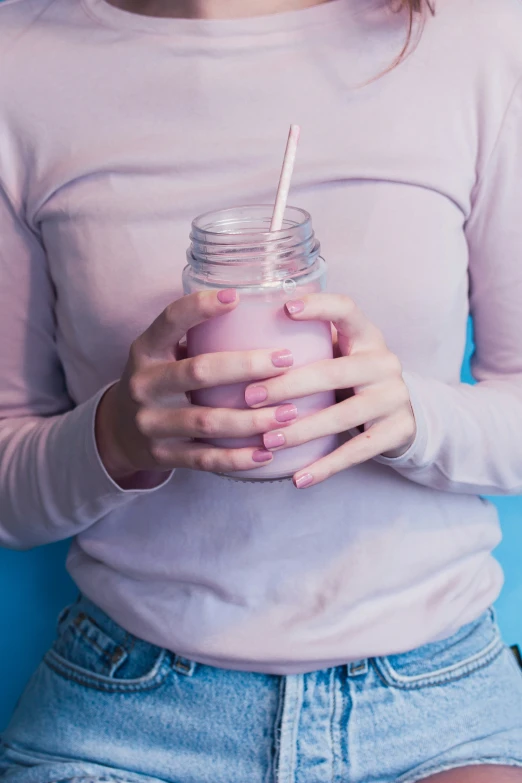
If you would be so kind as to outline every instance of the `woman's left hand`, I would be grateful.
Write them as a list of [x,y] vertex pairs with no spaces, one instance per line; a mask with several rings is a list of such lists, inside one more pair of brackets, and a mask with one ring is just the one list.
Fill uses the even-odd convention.
[[[247,403],[254,407],[277,404],[283,401],[335,389],[339,400],[337,404],[264,436],[265,447],[270,450],[295,446],[323,436],[348,432],[356,428],[362,428],[361,432],[328,455],[293,476],[296,488],[303,488],[317,484],[343,470],[378,456],[397,457],[405,453],[415,438],[416,427],[408,390],[403,380],[400,361],[387,347],[379,329],[369,321],[351,299],[345,296],[326,294],[313,294],[301,300],[287,302],[286,314],[295,321],[308,320],[330,321],[334,325],[337,335],[334,359],[322,361],[293,370],[260,384],[252,384],[247,388],[245,396]],[[266,391],[266,398],[256,403],[262,393],[260,386]]]

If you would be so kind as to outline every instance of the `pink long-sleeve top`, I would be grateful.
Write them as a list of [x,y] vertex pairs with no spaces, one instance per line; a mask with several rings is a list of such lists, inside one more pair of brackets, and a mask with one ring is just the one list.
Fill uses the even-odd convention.
[[[519,0],[438,0],[413,53],[397,68],[372,81],[400,52],[406,31],[404,15],[386,9],[383,0],[335,0],[307,10],[239,20],[202,21],[151,18],[120,11],[103,0],[4,0],[0,14],[0,545],[22,549],[73,536],[67,567],[80,589],[131,632],[187,657],[219,666],[279,673],[293,673],[408,649],[446,636],[481,613],[499,595],[502,572],[491,553],[501,538],[495,510],[481,495],[522,492],[522,4]],[[92,426],[101,391],[122,373],[130,343],[180,291],[191,218],[202,212],[240,203],[266,203],[273,199],[284,136],[290,121],[304,127],[291,202],[310,211],[328,263],[331,290],[351,295],[382,331],[403,365],[418,426],[415,442],[403,457],[360,464],[307,491],[296,491],[290,482],[254,485],[178,469],[157,490],[122,490],[106,473],[97,452]],[[475,327],[474,387],[459,382],[469,311]]]

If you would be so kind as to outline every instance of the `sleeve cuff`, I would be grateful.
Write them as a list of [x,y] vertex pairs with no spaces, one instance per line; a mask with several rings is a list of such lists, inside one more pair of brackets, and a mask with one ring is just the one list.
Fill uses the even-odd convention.
[[162,482],[151,488],[136,488],[126,489],[119,485],[108,473],[101,459],[96,442],[95,431],[96,414],[100,403],[107,390],[113,386],[114,382],[107,385],[94,396],[93,401],[90,424],[90,436],[87,444],[87,448],[89,463],[92,467],[94,473],[100,477],[100,489],[103,489],[104,493],[115,494],[116,496],[129,497],[143,495],[147,495],[155,492],[167,484],[172,476],[174,471],[170,471]]
[[45,464],[52,467],[49,473],[50,480],[48,503],[53,504],[53,514],[61,519],[75,520],[74,528],[70,534],[74,534],[97,521],[105,515],[138,497],[158,491],[170,480],[172,473],[159,485],[152,488],[134,489],[123,489],[108,474],[99,455],[95,438],[95,417],[100,400],[111,384],[102,389],[95,395],[60,417],[49,423],[49,430],[41,457]]

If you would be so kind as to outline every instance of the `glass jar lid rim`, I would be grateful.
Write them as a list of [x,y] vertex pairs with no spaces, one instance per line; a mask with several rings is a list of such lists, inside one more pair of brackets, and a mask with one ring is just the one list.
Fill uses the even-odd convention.
[[[202,227],[201,223],[212,216],[223,215],[240,211],[245,211],[263,208],[267,210],[267,216],[271,214],[271,210],[273,210],[273,204],[253,204],[228,207],[223,209],[216,209],[208,211],[196,217],[192,222],[192,226],[193,230],[201,232],[211,236],[222,236],[228,232],[224,231],[217,231]],[[299,214],[302,219],[292,225],[283,225],[282,229],[275,231],[257,229],[243,232],[246,235],[266,235],[274,238],[286,233],[289,230],[304,225],[311,220],[311,216],[309,212],[302,208],[288,205],[285,210],[285,219],[288,212]]]

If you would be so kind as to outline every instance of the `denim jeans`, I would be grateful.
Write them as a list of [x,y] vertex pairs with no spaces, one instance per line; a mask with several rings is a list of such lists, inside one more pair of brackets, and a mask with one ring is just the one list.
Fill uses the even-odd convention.
[[225,783],[411,783],[437,771],[477,763],[522,766],[522,674],[511,652],[503,645],[492,611],[460,630],[454,637],[404,654],[361,661],[326,670],[286,677],[224,670],[197,664],[130,635],[84,597],[61,614],[57,640],[31,679],[0,745],[0,774],[5,783],[118,782]]

